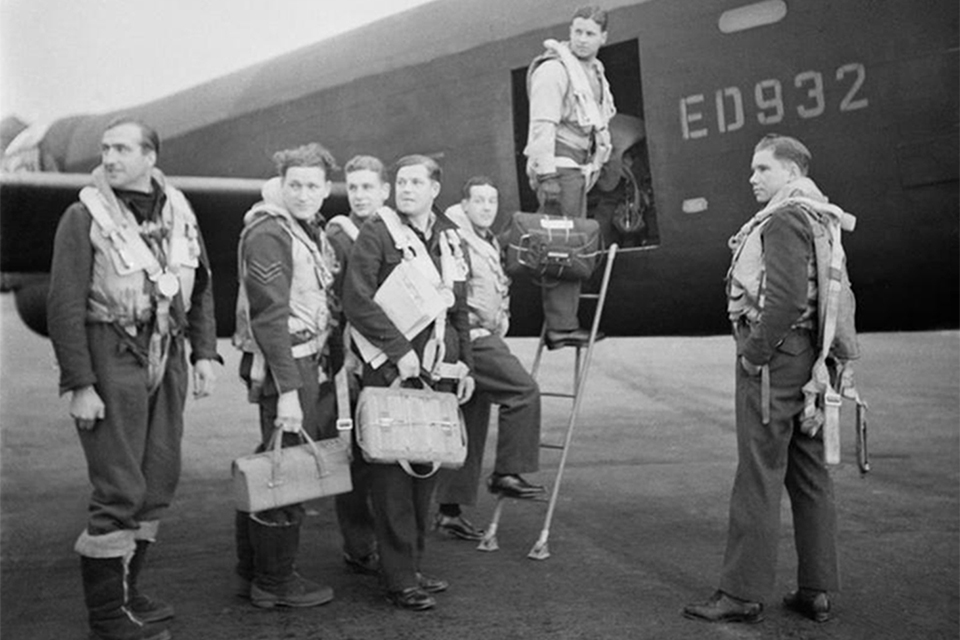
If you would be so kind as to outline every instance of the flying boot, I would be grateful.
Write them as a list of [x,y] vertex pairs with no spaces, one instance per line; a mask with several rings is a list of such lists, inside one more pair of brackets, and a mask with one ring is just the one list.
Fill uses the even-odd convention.
[[249,535],[254,553],[254,576],[250,591],[252,605],[263,608],[271,608],[276,606],[299,607],[311,607],[327,603],[333,599],[333,590],[328,586],[323,586],[301,577],[295,570],[295,562],[299,545],[301,524],[267,525],[251,517],[249,521]]
[[136,549],[129,563],[129,572],[128,579],[129,595],[128,606],[137,618],[146,623],[160,622],[175,616],[173,607],[163,601],[150,598],[139,591],[137,585],[139,577],[145,564],[147,551],[152,541],[142,540],[136,540]]
[[171,634],[162,626],[141,621],[128,606],[129,584],[128,580],[129,564],[135,549],[132,531],[119,531],[100,536],[90,536],[85,530],[75,546],[80,555],[82,579],[90,629],[89,640],[171,640]]

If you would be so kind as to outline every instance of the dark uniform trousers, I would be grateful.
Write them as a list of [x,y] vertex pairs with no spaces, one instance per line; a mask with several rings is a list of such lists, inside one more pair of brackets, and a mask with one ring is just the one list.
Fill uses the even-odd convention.
[[[557,280],[545,278],[542,284],[542,292],[544,316],[548,330],[568,331],[579,328],[578,310],[581,282],[577,280]],[[571,218],[583,218],[586,214],[585,176],[581,170],[570,168],[558,168],[560,191],[559,199],[547,200],[542,189],[538,187],[537,194],[540,205],[538,213]],[[578,162],[586,162],[586,152],[580,157],[576,158]]]
[[812,438],[799,431],[799,416],[803,407],[802,386],[809,380],[816,353],[809,330],[794,329],[786,337],[770,360],[770,424],[761,424],[761,377],[747,374],[738,362],[736,368],[736,412],[739,461],[731,497],[728,538],[719,588],[730,595],[749,601],[764,602],[774,587],[780,524],[782,487],[786,486],[790,498],[798,563],[798,587],[829,591],[839,590],[839,570],[836,543],[836,515],[832,481],[823,460],[823,442],[820,435]]
[[[335,495],[335,505],[338,521],[343,539],[343,551],[353,559],[362,560],[377,550],[372,509],[370,502],[371,488],[371,465],[364,461],[354,433],[352,439],[352,459],[350,468],[353,491]],[[359,384],[357,381],[357,389],[350,390],[350,416],[355,415]],[[327,428],[331,431],[322,438],[337,437],[335,420]],[[357,379],[352,374],[348,374],[349,378]]]
[[[408,474],[396,463],[365,463],[368,464],[376,538],[380,556],[381,578],[387,590],[396,591],[418,586],[417,575],[425,548],[429,509],[437,481],[437,473],[425,478],[416,478]],[[397,368],[388,362],[375,371],[368,365],[364,365],[363,386],[388,387],[397,374]],[[455,391],[455,385],[442,380],[434,386],[435,390],[448,392]],[[426,465],[413,465],[413,470],[418,473],[426,473],[431,468]]]
[[437,503],[442,504],[475,505],[476,500],[490,418],[491,403],[499,405],[497,451],[494,472],[501,474],[520,474],[538,471],[541,413],[541,403],[538,385],[500,337],[492,335],[478,338],[472,341],[474,364],[472,372],[476,385],[474,397],[462,407],[468,438],[468,453],[463,467],[459,469],[442,469],[438,474]]
[[[88,323],[87,328],[88,345],[97,382],[94,386],[105,406],[105,416],[92,430],[77,430],[88,464],[89,478],[93,488],[89,506],[88,531],[91,535],[101,535],[124,529],[138,529],[140,522],[157,520],[171,502],[180,476],[181,462],[180,456],[188,373],[182,338],[172,338],[165,374],[158,389],[151,396],[148,384],[148,372],[141,356],[133,352],[138,346],[145,349],[146,345],[134,345],[134,340],[112,325],[105,323]],[[145,334],[138,340],[145,343],[149,336]]]

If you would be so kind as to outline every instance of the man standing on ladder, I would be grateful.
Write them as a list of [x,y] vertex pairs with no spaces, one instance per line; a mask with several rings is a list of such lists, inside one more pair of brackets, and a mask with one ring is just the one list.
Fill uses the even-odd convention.
[[[586,194],[597,180],[600,170],[610,157],[611,145],[608,124],[616,110],[603,65],[595,56],[607,39],[607,13],[595,5],[577,9],[572,19],[569,43],[549,39],[544,42],[546,51],[531,62],[527,78],[530,112],[528,141],[524,153],[528,157],[527,174],[540,204],[539,213],[575,218],[586,217]],[[549,279],[541,283],[546,330],[546,344],[549,349],[587,344],[589,332],[580,328],[578,317],[580,282]]]

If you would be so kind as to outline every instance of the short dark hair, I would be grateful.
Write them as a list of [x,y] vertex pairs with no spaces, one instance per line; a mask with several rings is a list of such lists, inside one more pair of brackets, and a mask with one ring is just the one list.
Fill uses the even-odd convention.
[[571,18],[571,22],[577,18],[581,18],[591,20],[597,23],[600,27],[602,32],[606,32],[608,19],[607,12],[598,5],[586,5],[577,9]]
[[418,165],[422,165],[427,169],[429,178],[437,182],[441,182],[442,174],[442,170],[438,162],[429,156],[418,154],[403,156],[394,164],[392,172],[395,180],[397,174],[401,168]]
[[299,147],[279,151],[273,154],[273,160],[277,168],[278,174],[282,179],[286,173],[290,167],[319,167],[323,170],[327,179],[331,179],[331,174],[339,169],[333,156],[326,148],[317,143],[310,143]]
[[795,138],[772,133],[763,137],[755,147],[755,153],[765,149],[772,149],[773,155],[777,160],[794,162],[799,168],[802,175],[807,176],[812,158],[812,155],[805,145]]
[[366,170],[371,171],[377,174],[382,183],[388,183],[389,177],[386,169],[383,163],[378,158],[367,155],[357,155],[350,159],[346,164],[344,168],[344,175],[357,171]]
[[489,186],[499,191],[499,189],[492,179],[484,175],[480,175],[469,178],[464,184],[462,188],[462,200],[468,200],[471,196],[471,189],[476,186]]
[[134,125],[139,128],[141,135],[141,148],[145,151],[152,151],[159,156],[160,148],[160,137],[156,130],[142,121],[133,117],[124,115],[115,118],[110,121],[104,129],[104,133],[114,128],[128,124]]

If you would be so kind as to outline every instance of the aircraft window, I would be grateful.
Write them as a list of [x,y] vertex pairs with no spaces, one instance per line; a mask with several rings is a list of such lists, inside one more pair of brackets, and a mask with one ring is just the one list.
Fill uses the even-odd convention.
[[757,27],[773,24],[780,21],[786,16],[787,8],[784,0],[766,0],[726,11],[720,16],[718,25],[721,32],[727,34],[734,33]]
[[[656,203],[653,191],[652,169],[648,153],[643,117],[643,98],[640,69],[639,42],[635,39],[603,47],[597,55],[604,65],[618,112],[610,124],[614,150],[596,185],[588,194],[587,215],[598,220],[606,244],[618,243],[620,248],[659,246]],[[536,211],[538,207],[536,196],[529,186],[526,171],[526,159],[523,153],[528,132],[529,106],[526,85],[527,66],[511,71],[516,169],[522,211]]]

